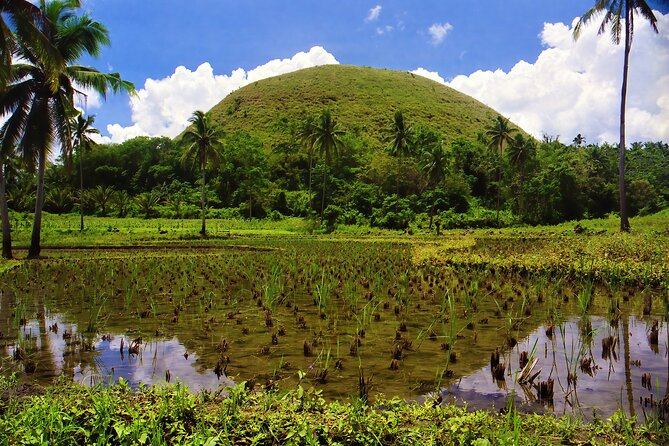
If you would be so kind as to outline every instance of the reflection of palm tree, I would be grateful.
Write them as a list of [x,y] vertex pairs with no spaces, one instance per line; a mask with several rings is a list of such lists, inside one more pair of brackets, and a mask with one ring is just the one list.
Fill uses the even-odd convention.
[[487,127],[485,134],[489,139],[488,148],[497,149],[499,158],[497,186],[497,196],[496,219],[498,226],[499,224],[499,216],[501,192],[501,177],[503,157],[502,157],[505,144],[511,144],[513,141],[511,135],[518,130],[511,127],[509,120],[498,115],[493,123]]
[[657,19],[646,1],[642,0],[596,0],[595,5],[584,14],[574,28],[573,35],[575,40],[579,37],[583,26],[590,22],[594,17],[604,13],[604,17],[598,31],[599,35],[605,32],[607,25],[611,24],[611,39],[616,45],[620,44],[622,31],[624,25],[624,56],[621,95],[620,120],[619,163],[619,187],[620,215],[621,219],[620,230],[626,232],[630,230],[626,200],[625,173],[625,113],[629,60],[634,28],[634,15],[639,14],[649,22],[653,30],[658,34]]
[[631,357],[630,359],[629,332],[629,317],[622,317],[622,323],[624,355],[625,379],[629,409],[630,417],[635,417],[634,400],[630,364]]

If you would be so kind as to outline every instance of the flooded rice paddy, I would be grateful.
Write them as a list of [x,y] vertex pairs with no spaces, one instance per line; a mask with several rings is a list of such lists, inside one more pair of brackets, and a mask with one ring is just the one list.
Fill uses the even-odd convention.
[[413,263],[412,245],[372,242],[309,241],[264,249],[242,249],[232,246],[210,249],[59,251],[47,252],[51,258],[20,265],[0,278],[0,372],[19,373],[23,380],[47,384],[60,376],[90,385],[124,379],[134,386],[180,380],[193,389],[217,390],[242,380],[258,388],[290,388],[300,384],[319,388],[327,399],[346,398],[360,393],[360,370],[364,372],[364,387],[372,399],[380,395],[422,400],[427,398],[467,402],[470,407],[501,408],[511,399],[529,411],[579,414],[587,418],[610,415],[617,407],[636,415],[655,411],[669,390],[669,363],[665,295],[652,288],[628,288],[610,277],[602,283],[546,273],[519,274],[482,267],[470,268]]

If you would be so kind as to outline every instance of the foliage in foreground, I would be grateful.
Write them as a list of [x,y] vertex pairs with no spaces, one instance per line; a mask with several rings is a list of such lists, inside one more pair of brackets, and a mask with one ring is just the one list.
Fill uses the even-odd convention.
[[532,444],[655,444],[669,441],[669,429],[661,422],[655,420],[640,426],[622,413],[617,413],[608,420],[585,423],[569,417],[558,418],[548,415],[525,415],[512,410],[503,415],[482,411],[471,412],[453,405],[409,404],[397,399],[384,401],[368,406],[357,400],[353,402],[325,402],[318,391],[299,388],[292,391],[276,393],[271,391],[249,392],[244,383],[228,390],[225,398],[218,392],[191,393],[181,384],[158,387],[143,387],[133,392],[124,381],[107,389],[101,386],[90,388],[79,385],[58,385],[45,390],[43,394],[22,398],[12,397],[12,392],[19,395],[21,387],[12,380],[0,377],[0,389],[4,390],[0,404],[0,444],[365,444],[401,445],[406,444],[473,444],[477,445]]

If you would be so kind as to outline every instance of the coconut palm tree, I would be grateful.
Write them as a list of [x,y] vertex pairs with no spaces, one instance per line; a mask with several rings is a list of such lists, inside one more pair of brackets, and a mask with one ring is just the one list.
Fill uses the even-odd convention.
[[[448,166],[448,156],[441,143],[431,145],[428,149],[423,152],[421,163],[421,167],[433,189],[436,189],[445,179]],[[436,194],[434,194],[430,214],[429,228],[431,231],[436,200]]]
[[528,161],[535,157],[536,150],[536,146],[531,138],[527,138],[518,132],[513,139],[507,150],[508,157],[510,162],[519,172],[520,191],[519,198],[519,204],[521,215],[524,211],[523,195],[524,189],[525,171]]
[[[42,31],[46,30],[53,31],[53,26],[45,17],[39,7],[27,0],[0,0],[0,90],[4,90],[11,76],[11,70],[12,60],[18,46],[17,35],[36,52],[40,54],[43,62],[51,67],[51,72],[55,72],[64,66],[63,58]],[[51,82],[57,81],[57,76],[51,76]],[[16,33],[11,30],[10,25],[15,29]]]
[[579,147],[585,144],[586,140],[584,136],[579,133],[574,137],[574,138],[572,142],[574,146]]
[[[0,96],[0,115],[11,114],[2,130],[4,146],[16,145],[19,151],[31,166],[37,165],[37,190],[33,228],[28,256],[32,258],[39,256],[41,249],[40,243],[42,211],[44,200],[44,174],[47,161],[54,145],[59,143],[65,154],[71,149],[71,134],[68,122],[73,110],[74,98],[78,88],[90,89],[105,97],[108,92],[134,92],[134,85],[121,79],[118,73],[103,73],[93,68],[74,64],[84,55],[97,56],[102,46],[109,44],[108,32],[104,26],[87,15],[76,16],[76,9],[79,5],[79,0],[55,0],[49,3],[41,3],[42,14],[50,22],[54,29],[40,28],[51,44],[55,47],[65,63],[63,67],[55,72],[51,64],[45,63],[41,55],[19,36],[16,54],[23,62],[12,65],[9,85],[4,94]],[[49,81],[55,77],[57,81]]]
[[196,163],[201,172],[202,180],[201,200],[202,220],[201,235],[206,235],[206,169],[212,164],[220,161],[223,144],[221,140],[224,135],[222,131],[211,118],[210,114],[199,110],[194,112],[189,121],[192,125],[187,129],[182,138],[182,142],[186,145],[182,158],[182,163]]
[[72,145],[75,149],[79,162],[80,189],[79,194],[80,220],[80,231],[84,231],[84,196],[83,173],[83,157],[85,152],[90,152],[97,144],[91,139],[91,135],[100,134],[99,130],[93,127],[95,115],[85,117],[80,112],[76,117],[70,120],[72,136]]
[[518,130],[512,127],[508,119],[498,115],[493,123],[486,128],[485,134],[488,138],[488,147],[494,150],[498,150],[499,165],[498,166],[497,191],[496,220],[499,226],[499,217],[501,190],[501,179],[504,145],[507,144],[511,144],[513,140],[511,135]]
[[309,166],[308,179],[309,212],[311,213],[312,209],[312,181],[313,157],[315,145],[316,135],[315,129],[316,125],[314,118],[310,114],[302,123],[298,136],[307,149],[308,153]]
[[388,138],[390,145],[387,150],[391,156],[397,157],[398,163],[397,179],[396,180],[397,195],[399,196],[399,182],[403,157],[412,155],[412,126],[404,120],[402,111],[397,110],[394,115],[392,125],[389,131]]
[[331,166],[333,159],[339,156],[339,149],[344,146],[341,138],[344,134],[344,131],[340,130],[338,124],[331,114],[330,109],[324,109],[321,114],[318,121],[313,128],[314,145],[318,148],[319,153],[324,159],[326,166],[326,170],[324,173],[322,197],[320,219],[322,224],[323,218],[327,180],[327,169]]
[[621,93],[619,155],[619,174],[620,230],[627,233],[630,229],[626,199],[625,172],[625,116],[628,74],[631,47],[634,28],[634,15],[638,14],[649,22],[653,30],[658,34],[657,19],[647,2],[643,0],[596,0],[595,4],[580,18],[573,31],[574,40],[578,39],[584,26],[597,17],[604,13],[603,19],[598,30],[598,34],[604,33],[610,24],[611,41],[619,46],[624,26],[624,57]]

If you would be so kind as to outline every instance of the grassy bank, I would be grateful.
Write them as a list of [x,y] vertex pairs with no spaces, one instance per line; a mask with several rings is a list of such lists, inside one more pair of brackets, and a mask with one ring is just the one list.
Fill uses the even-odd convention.
[[504,413],[479,411],[471,412],[453,405],[409,404],[397,399],[382,401],[368,407],[358,399],[351,402],[325,402],[316,391],[299,388],[286,392],[259,391],[250,393],[243,383],[228,390],[227,397],[217,393],[191,393],[180,384],[161,387],[142,388],[134,392],[122,382],[109,388],[102,387],[88,388],[79,385],[61,384],[45,389],[19,386],[12,379],[0,378],[0,444],[223,444],[357,444],[361,445],[450,444],[499,445],[514,444],[665,444],[669,439],[669,428],[655,420],[641,425],[619,412],[609,419],[583,423],[574,418],[521,414],[512,409]]
[[[471,267],[491,267],[514,272],[535,273],[568,273],[576,277],[587,276],[604,282],[627,283],[636,286],[669,286],[669,213],[665,211],[655,215],[631,219],[633,231],[628,234],[618,232],[618,219],[614,218],[579,221],[553,226],[519,227],[498,229],[455,230],[443,231],[440,236],[415,227],[411,235],[401,231],[383,230],[357,226],[339,226],[333,234],[324,234],[316,222],[300,218],[287,218],[279,221],[232,219],[208,219],[209,238],[199,237],[200,221],[195,219],[156,219],[87,217],[85,231],[79,232],[79,215],[45,215],[42,233],[42,247],[128,247],[148,245],[210,246],[224,244],[242,244],[287,246],[297,240],[374,242],[378,241],[407,244],[413,247],[415,261]],[[30,240],[32,219],[30,214],[12,214],[14,244],[18,258],[23,257]],[[4,267],[0,261],[0,272]]]

